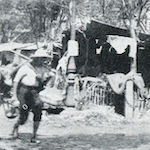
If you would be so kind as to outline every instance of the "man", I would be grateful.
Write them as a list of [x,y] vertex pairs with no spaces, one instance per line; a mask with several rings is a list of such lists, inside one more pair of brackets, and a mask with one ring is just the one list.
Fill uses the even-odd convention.
[[18,137],[18,132],[19,126],[24,124],[26,121],[28,117],[30,111],[32,111],[33,115],[34,115],[33,120],[34,121],[33,128],[33,132],[31,140],[31,142],[37,143],[38,142],[36,139],[36,134],[41,120],[42,110],[42,103],[39,97],[39,94],[38,94],[43,88],[44,84],[46,84],[47,78],[49,76],[45,76],[45,70],[43,69],[43,65],[44,63],[50,56],[47,55],[46,51],[42,50],[38,50],[31,58],[32,59],[29,63],[22,66],[18,71],[14,79],[13,90],[13,99],[15,100],[15,104],[19,103],[19,117],[15,125],[14,126],[12,134],[14,137]]

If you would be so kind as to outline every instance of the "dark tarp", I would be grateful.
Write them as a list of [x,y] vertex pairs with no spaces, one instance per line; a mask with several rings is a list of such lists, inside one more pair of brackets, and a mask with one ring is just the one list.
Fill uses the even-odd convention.
[[[87,24],[87,30],[85,32],[87,36],[87,37],[97,39],[102,39],[106,38],[106,35],[117,35],[121,36],[130,37],[130,33],[129,30],[120,28],[110,25],[109,25],[105,23],[93,20],[92,20],[90,24]],[[143,41],[148,40],[146,39],[150,39],[150,35],[148,34],[139,33],[139,39]]]
[[137,58],[138,62],[137,60],[138,63],[137,65],[138,67],[138,72],[141,72],[145,83],[146,85],[146,87],[150,88],[150,40],[146,40],[144,47],[144,48],[143,50],[139,50],[138,53]]
[[[95,53],[96,47],[98,47],[103,44],[106,40],[106,35],[117,35],[121,36],[130,37],[130,33],[129,30],[125,29],[118,28],[104,23],[93,20],[92,20],[90,24],[87,25],[87,30],[85,31],[86,35],[89,40],[89,41],[93,41],[92,46],[90,42],[89,46],[90,48],[89,57],[92,57],[88,60],[94,60],[96,62],[97,66],[102,65],[105,67],[106,71],[103,72],[108,72],[109,68],[110,67],[106,67],[99,61],[103,61],[106,66],[108,66],[105,64],[111,65],[111,63],[113,64],[114,68],[118,68],[117,71],[119,68],[119,72],[122,72],[127,73],[130,69],[130,65],[131,59],[128,58],[126,54],[121,55],[117,55],[117,60],[114,61],[117,63],[113,63],[113,59],[103,58],[101,57],[103,56],[98,56],[96,57]],[[137,54],[137,70],[142,73],[145,83],[147,87],[150,87],[150,35],[141,33],[139,33],[139,38],[140,40],[145,42],[146,43],[142,44],[143,49],[140,49],[141,45],[141,43],[139,43]],[[95,39],[99,39],[99,41],[96,45],[96,41],[94,44]],[[105,48],[107,52],[109,48]],[[91,65],[95,64],[92,61]],[[98,62],[97,59],[96,61],[97,57],[99,57]],[[88,62],[89,65],[91,61]],[[112,70],[112,67],[109,69]],[[108,61],[111,60],[111,62]],[[107,55],[108,57],[108,52]]]
[[[129,30],[116,27],[100,22],[93,20],[92,20],[90,24],[87,25],[87,28],[85,32],[84,30],[84,35],[85,33],[86,37],[82,34],[82,32],[77,31],[76,34],[76,39],[79,43],[79,47],[80,51],[79,52],[79,56],[75,58],[76,60],[77,72],[81,73],[85,75],[96,76],[101,72],[111,73],[114,72],[121,72],[126,73],[130,70],[130,66],[131,60],[126,54],[128,53],[125,53],[121,55],[116,54],[110,55],[110,53],[107,53],[104,59],[104,55],[101,54],[99,55],[96,54],[96,48],[99,48],[102,44],[104,47],[105,51],[109,51],[108,50],[106,42],[106,35],[116,35],[128,37],[130,36],[130,34]],[[138,58],[137,64],[138,68],[138,72],[142,72],[145,82],[149,83],[150,85],[150,68],[150,43],[149,46],[145,46],[148,47],[142,50],[138,50],[137,55],[137,60]],[[64,32],[66,36],[64,37],[63,42],[63,51],[67,51],[67,42],[70,38],[70,34],[68,30],[67,32]],[[150,37],[150,35],[139,33],[139,39],[142,41],[149,41]],[[99,39],[98,43],[96,43],[96,39]],[[105,66],[103,64],[104,62]]]
[[[117,54],[115,50],[113,49],[112,48],[110,52],[109,50],[110,46],[107,42],[106,44],[107,36],[108,35],[116,35],[128,37],[130,36],[130,32],[127,30],[115,27],[104,23],[98,22],[93,20],[90,24],[87,25],[87,29],[85,32],[86,36],[89,40],[88,66],[90,66],[86,68],[93,68],[92,72],[90,72],[88,71],[92,69],[87,70],[86,74],[94,76],[97,76],[99,72],[108,73],[106,74],[111,73],[118,72],[125,73],[129,72],[130,68],[131,59],[128,57],[127,52],[126,52],[122,54]],[[96,48],[100,48],[98,47],[102,46],[102,50],[99,56],[96,53]],[[96,43],[96,39],[98,39],[98,43]]]
[[102,39],[107,35],[117,35],[129,37],[130,35],[129,31],[125,30],[126,29],[122,29],[112,26],[111,26],[107,24],[99,22],[93,20],[90,24],[87,24],[87,28],[86,33],[87,37],[97,39]]

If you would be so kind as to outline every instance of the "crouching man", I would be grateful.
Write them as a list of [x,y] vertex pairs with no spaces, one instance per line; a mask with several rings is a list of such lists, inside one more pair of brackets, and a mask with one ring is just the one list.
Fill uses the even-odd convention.
[[14,126],[12,133],[13,137],[18,137],[18,132],[19,126],[24,124],[26,121],[28,117],[30,110],[33,114],[33,133],[31,138],[31,142],[36,143],[40,141],[36,140],[36,134],[41,120],[42,112],[42,103],[39,97],[39,93],[43,88],[43,87],[45,80],[43,80],[43,75],[41,70],[43,62],[48,58],[48,56],[45,51],[42,51],[38,52],[38,51],[31,57],[32,61],[22,66],[18,71],[14,79],[13,90],[13,98],[15,101],[15,103],[18,103],[19,109],[19,117],[15,125]]

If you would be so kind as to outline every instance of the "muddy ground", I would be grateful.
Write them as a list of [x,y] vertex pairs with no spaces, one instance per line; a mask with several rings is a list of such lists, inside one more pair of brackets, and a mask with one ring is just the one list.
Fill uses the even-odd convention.
[[150,150],[150,128],[149,113],[142,118],[137,120],[127,120],[121,116],[117,115],[111,110],[104,109],[99,112],[99,108],[95,110],[77,111],[73,109],[69,109],[64,111],[59,115],[46,115],[44,111],[42,121],[40,127],[38,131],[38,138],[42,143],[36,144],[30,143],[30,139],[32,130],[32,114],[31,114],[27,123],[23,126],[21,126],[20,131],[19,139],[12,139],[10,135],[13,125],[17,119],[9,119],[5,117],[4,113],[2,108],[0,108],[1,112],[0,121],[0,150],[45,150]]

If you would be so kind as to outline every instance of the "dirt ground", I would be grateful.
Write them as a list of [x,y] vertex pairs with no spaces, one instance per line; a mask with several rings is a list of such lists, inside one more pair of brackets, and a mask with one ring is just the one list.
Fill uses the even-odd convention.
[[46,115],[44,111],[42,121],[40,127],[38,131],[38,139],[42,142],[38,144],[34,144],[30,143],[30,139],[32,130],[32,114],[30,115],[27,123],[23,126],[21,126],[20,130],[19,139],[12,139],[10,135],[13,125],[17,119],[9,119],[5,117],[2,107],[0,107],[0,113],[1,111],[0,120],[1,118],[0,125],[0,150],[150,150],[150,128],[149,114],[145,115],[142,119],[134,120],[126,120],[124,117],[117,115],[111,110],[100,108],[92,110],[81,111],[77,111],[73,108],[65,110],[59,115]]

